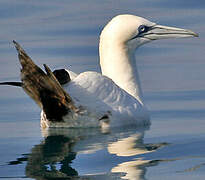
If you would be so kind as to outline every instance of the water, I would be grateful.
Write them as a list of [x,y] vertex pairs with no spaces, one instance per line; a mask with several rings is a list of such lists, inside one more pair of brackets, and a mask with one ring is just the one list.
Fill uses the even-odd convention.
[[22,45],[38,65],[47,64],[53,69],[68,67],[77,73],[89,70],[100,71],[98,60],[98,43],[100,31],[110,18],[117,14],[128,13],[139,15],[161,24],[191,29],[200,34],[199,38],[157,41],[146,45],[138,50],[137,57],[146,104],[150,110],[152,126],[142,128],[127,128],[113,129],[107,132],[102,132],[98,129],[70,129],[41,131],[39,124],[40,118],[40,110],[34,102],[19,88],[5,86],[0,88],[0,179],[135,179],[139,180],[160,179],[192,179],[197,180],[205,178],[205,145],[204,140],[205,118],[205,86],[204,82],[205,72],[205,66],[204,59],[205,55],[204,44],[205,37],[204,28],[204,14],[205,4],[203,0],[198,1],[190,0],[172,1],[164,0],[150,1],[152,0],[139,1],[127,0],[111,1],[107,0],[102,2],[89,0],[84,2],[76,1],[50,1],[46,0],[26,1],[0,0],[0,24],[1,28],[0,39],[0,81],[19,80],[19,64],[16,56],[16,52],[11,42],[14,39]]

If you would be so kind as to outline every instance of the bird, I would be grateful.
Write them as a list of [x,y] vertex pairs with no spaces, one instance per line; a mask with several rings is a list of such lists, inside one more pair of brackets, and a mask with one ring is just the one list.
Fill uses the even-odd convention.
[[128,126],[143,126],[150,125],[150,114],[144,102],[135,56],[135,52],[138,47],[155,40],[173,38],[198,37],[198,34],[190,30],[179,28],[159,25],[144,18],[130,14],[121,14],[112,18],[103,29],[100,36],[99,49],[99,54],[101,73],[92,71],[84,72],[77,74],[67,69],[62,69],[52,72],[48,66],[44,64],[45,71],[36,65],[21,46],[15,41],[13,41],[17,50],[20,63],[22,67],[21,72],[21,82],[2,82],[1,85],[10,85],[22,87],[27,94],[41,107],[41,128],[60,127],[72,128],[79,127],[99,127],[106,129],[111,127]]

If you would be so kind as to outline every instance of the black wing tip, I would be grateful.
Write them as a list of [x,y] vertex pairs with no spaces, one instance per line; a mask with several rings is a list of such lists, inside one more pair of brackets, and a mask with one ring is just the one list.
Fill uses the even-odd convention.
[[14,39],[13,42],[14,44],[18,44],[17,43]]
[[44,68],[46,71],[46,72],[50,70],[51,71],[49,67],[45,64],[43,64]]
[[16,48],[18,48],[20,46],[14,39],[13,42]]
[[52,72],[50,68],[45,64],[43,64],[45,70],[48,75],[52,74]]
[[24,50],[17,41],[13,40],[13,42],[15,46],[15,47],[19,54],[24,53],[26,52]]

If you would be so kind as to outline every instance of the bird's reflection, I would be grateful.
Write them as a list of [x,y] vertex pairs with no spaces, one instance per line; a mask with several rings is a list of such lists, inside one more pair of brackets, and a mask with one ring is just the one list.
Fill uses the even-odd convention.
[[[143,139],[144,133],[149,127],[137,129],[134,127],[123,128],[124,129],[117,128],[110,131],[103,132],[99,129],[91,128],[93,129],[45,129],[41,131],[45,139],[40,144],[36,145],[32,148],[31,153],[23,158],[27,162],[26,169],[26,176],[31,178],[43,180],[50,179],[131,179],[144,180],[145,178],[146,167],[152,166],[157,164],[157,161],[145,160],[139,158],[136,156],[146,153],[151,152],[164,145],[164,143],[156,144],[144,144]],[[78,172],[78,168],[72,167],[75,163],[77,156],[97,153],[100,150],[104,150],[107,157],[100,157],[104,160],[99,165],[99,159],[95,157],[88,160],[87,166],[96,166],[95,163],[99,166],[106,166],[106,172],[103,171],[99,173],[95,173],[95,168],[93,168],[93,172],[84,173]],[[119,160],[114,161],[115,157]],[[98,163],[94,162],[98,160]]]
[[145,180],[145,176],[146,170],[147,167],[154,166],[158,164],[158,161],[156,160],[151,160],[153,161],[147,160],[138,159],[136,160],[130,161],[122,163],[112,169],[111,172],[116,173],[125,173],[125,175],[121,177],[121,179],[136,180]]
[[[65,177],[76,176],[78,175],[77,171],[71,167],[70,166],[71,162],[75,159],[77,153],[73,151],[73,147],[75,143],[74,140],[73,140],[68,137],[63,136],[65,135],[52,135],[47,137],[46,137],[44,141],[40,144],[35,146],[32,150],[31,154],[29,155],[27,164],[26,169],[26,175],[33,178],[40,179],[59,178]],[[56,164],[60,164],[60,169],[55,169],[57,168]]]

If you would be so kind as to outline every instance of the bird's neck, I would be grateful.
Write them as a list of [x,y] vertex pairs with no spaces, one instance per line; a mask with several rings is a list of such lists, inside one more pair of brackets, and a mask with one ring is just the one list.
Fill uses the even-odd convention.
[[101,39],[99,48],[100,54],[100,63],[103,76],[104,75],[108,77],[113,80],[116,84],[138,100],[142,103],[142,94],[139,77],[137,68],[136,63],[134,50],[133,49],[129,49],[127,45],[125,43],[124,45],[113,41],[113,42],[109,40],[108,41]]

